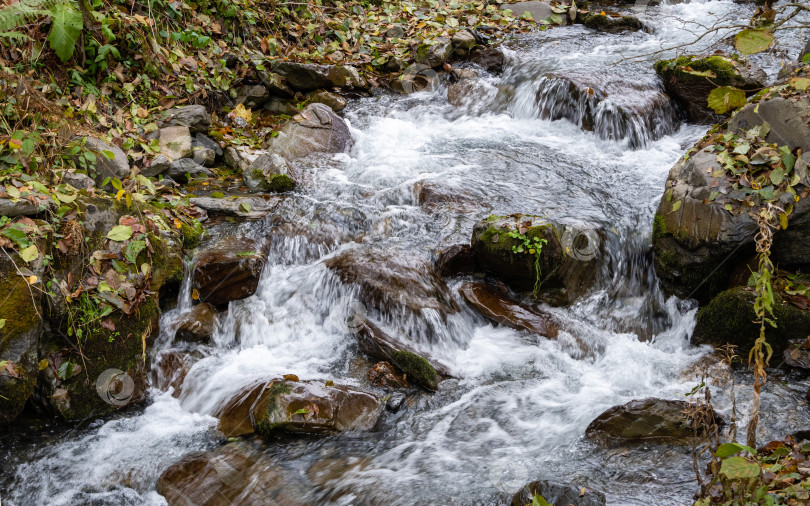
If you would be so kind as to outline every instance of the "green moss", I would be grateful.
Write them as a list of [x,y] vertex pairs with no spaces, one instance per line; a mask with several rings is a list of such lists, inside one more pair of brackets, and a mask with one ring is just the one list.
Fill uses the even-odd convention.
[[654,66],[657,73],[663,77],[667,76],[676,75],[680,79],[687,80],[691,79],[698,80],[706,80],[706,76],[700,76],[681,70],[681,67],[688,67],[695,71],[699,72],[712,71],[716,76],[711,80],[718,85],[727,85],[731,84],[741,77],[739,73],[736,69],[734,62],[731,58],[718,55],[714,55],[704,58],[699,58],[695,56],[682,56],[674,60],[659,60]]
[[287,394],[291,392],[291,388],[289,384],[284,381],[279,383],[275,383],[265,392],[267,405],[264,411],[264,417],[256,423],[256,433],[260,436],[266,438],[283,426],[283,424],[272,422],[274,412],[278,409],[277,398],[278,396]]
[[432,365],[425,359],[411,352],[405,351],[399,351],[392,354],[392,359],[396,367],[406,374],[407,379],[429,390],[434,391],[438,388],[438,375]]
[[664,217],[658,214],[656,214],[653,221],[652,240],[653,243],[667,234],[666,223]]
[[[697,343],[718,346],[728,343],[738,346],[737,353],[745,357],[760,333],[760,326],[754,322],[756,318],[753,306],[755,293],[743,287],[738,287],[720,293],[706,306],[699,310],[693,340]],[[766,326],[766,340],[773,348],[775,356],[779,356],[786,347],[790,339],[805,338],[810,332],[810,312],[784,302],[779,294],[775,292],[774,314],[777,328]]]
[[183,246],[186,250],[190,250],[196,247],[199,243],[204,233],[204,229],[201,223],[195,220],[193,226],[182,222],[181,229]]
[[267,181],[268,189],[269,191],[278,193],[292,191],[295,189],[296,183],[292,178],[285,174],[273,174]]

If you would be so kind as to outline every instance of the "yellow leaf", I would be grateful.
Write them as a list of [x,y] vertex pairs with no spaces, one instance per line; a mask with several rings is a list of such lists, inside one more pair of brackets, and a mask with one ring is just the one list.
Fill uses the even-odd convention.
[[174,224],[177,229],[181,229],[182,228],[182,224],[179,219],[174,219]]
[[786,213],[782,213],[779,218],[781,227],[784,230],[786,230],[788,226],[788,217]]
[[116,200],[120,202],[121,199],[125,192],[122,188],[121,190],[118,191],[116,195]]
[[30,276],[26,278],[26,281],[31,285],[35,284],[37,282],[38,278],[37,276]]
[[42,359],[38,364],[38,370],[42,371],[43,370],[48,367],[49,363],[48,359]]
[[136,112],[137,116],[143,119],[144,119],[148,116],[148,112],[145,108],[141,107],[139,107]]
[[241,118],[245,120],[248,124],[252,118],[252,112],[250,109],[246,109],[243,104],[239,104],[227,115],[233,119],[237,118]]
[[198,291],[195,287],[193,290],[192,288],[192,299],[195,300],[199,300],[200,296]]

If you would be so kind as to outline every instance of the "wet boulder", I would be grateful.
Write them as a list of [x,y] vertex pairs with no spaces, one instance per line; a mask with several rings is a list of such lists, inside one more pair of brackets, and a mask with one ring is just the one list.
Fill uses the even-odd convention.
[[598,31],[610,33],[619,33],[627,31],[635,31],[644,30],[645,28],[641,21],[637,18],[633,16],[619,16],[609,15],[602,13],[589,13],[577,16],[576,22],[582,24],[588,28]]
[[[27,401],[33,394],[38,372],[38,346],[43,327],[41,298],[39,294],[41,289],[41,281],[31,288],[25,276],[21,275],[15,265],[25,265],[24,261],[15,253],[8,251],[9,257],[0,252],[0,291],[3,295],[0,304],[0,379],[0,425],[10,422],[21,412]],[[36,277],[41,279],[43,269],[37,260]]]
[[202,176],[208,177],[213,176],[213,172],[204,166],[199,164],[190,158],[184,158],[173,161],[166,172],[166,174],[174,180],[184,182],[191,178]]
[[[641,400],[634,400],[626,404],[612,407],[601,414],[588,425],[585,436],[607,443],[624,444],[634,442],[644,442],[674,444],[687,444],[696,436],[699,429],[692,426],[685,412],[690,409],[691,404],[685,401],[678,401],[650,398]],[[724,422],[717,413],[712,413],[715,423],[719,425]]]
[[433,310],[443,315],[457,312],[458,308],[451,298],[445,282],[434,272],[431,264],[424,258],[408,253],[376,249],[362,249],[356,248],[345,250],[325,260],[324,265],[338,276],[343,283],[360,286],[360,302],[384,312],[406,311],[412,313],[420,314],[427,309]]
[[[697,320],[692,339],[693,344],[709,344],[713,346],[721,346],[728,343],[737,346],[739,355],[746,356],[760,334],[760,326],[754,323],[756,319],[754,308],[755,293],[747,287],[736,287],[722,292],[712,299],[710,303],[698,311]],[[810,336],[810,311],[795,306],[783,298],[783,294],[775,289],[773,309],[776,327],[766,326],[766,335],[768,343],[772,346],[775,355],[780,355],[788,346],[790,340],[800,336]]]
[[544,480],[529,483],[514,495],[512,502],[512,506],[525,506],[531,504],[535,495],[542,496],[549,505],[580,506],[604,506],[606,503],[606,498],[604,494],[586,487],[560,483]]
[[728,115],[719,115],[708,107],[708,97],[710,92],[719,86],[731,86],[744,90],[748,96],[766,87],[767,75],[761,70],[731,56],[713,55],[710,56],[682,56],[676,59],[658,61],[655,65],[655,70],[662,79],[666,90],[675,101],[679,103],[690,121],[703,124],[711,124],[723,121]]
[[502,73],[505,60],[504,54],[499,48],[493,47],[480,47],[473,50],[467,59],[470,62],[480,67],[487,72],[494,74]]
[[328,106],[318,103],[314,103],[309,105],[289,122],[273,140],[270,145],[271,150],[289,160],[293,160],[314,153],[342,153],[348,151],[353,142],[347,123],[333,112]]
[[208,303],[203,303],[196,305],[186,313],[182,315],[177,323],[177,330],[175,336],[178,340],[194,342],[205,342],[211,338],[215,330],[217,313],[215,307]]
[[242,173],[244,182],[250,190],[256,191],[279,192],[286,192],[294,190],[296,185],[295,181],[289,176],[289,165],[285,159],[277,154],[273,153],[263,155],[258,158],[248,167]]
[[285,475],[282,468],[271,461],[257,448],[250,442],[234,442],[210,452],[195,452],[187,455],[164,470],[158,478],[156,488],[170,506],[228,506],[237,504],[247,506],[277,505],[282,506],[300,506],[308,503],[297,500],[298,496],[289,485],[290,477]]
[[174,397],[179,397],[182,391],[182,386],[191,365],[187,360],[188,357],[175,350],[167,350],[161,352],[154,361],[152,370],[150,371],[151,379],[151,384],[156,388],[162,391],[166,391],[172,387]]
[[207,132],[211,125],[211,116],[203,105],[191,105],[187,106],[180,106],[172,108],[163,113],[159,126],[164,127],[187,127],[191,133]]
[[496,277],[518,292],[530,292],[555,305],[569,304],[585,293],[594,284],[602,240],[599,232],[551,223],[536,216],[516,214],[508,216],[491,216],[477,223],[473,229],[471,245],[478,267]]
[[231,301],[245,298],[254,294],[258,286],[265,259],[265,246],[264,241],[241,237],[225,237],[214,244],[206,247],[195,258],[192,276],[192,286],[199,292],[200,300],[216,306],[224,306]]
[[254,432],[263,437],[269,437],[278,432],[327,434],[349,430],[365,431],[374,427],[385,404],[376,395],[349,387],[316,381],[298,381],[283,379],[274,379],[259,382],[246,388],[225,405],[218,415],[220,419],[219,430],[229,437],[243,435]]
[[471,282],[463,284],[459,292],[469,305],[486,318],[498,324],[519,330],[538,334],[553,339],[558,335],[558,326],[551,317],[513,299],[505,291],[484,283]]
[[405,380],[418,385],[429,391],[437,391],[440,375],[448,376],[447,372],[442,367],[417,353],[414,349],[388,335],[379,326],[365,318],[358,326],[356,332],[360,351],[372,358],[392,364],[405,375]]
[[435,264],[438,271],[443,277],[470,274],[479,270],[476,262],[474,253],[469,244],[457,244],[448,247],[441,251],[438,256]]
[[625,140],[632,149],[642,147],[652,141],[675,132],[678,126],[678,118],[671,100],[656,84],[632,81],[601,74],[569,72],[563,75],[554,73],[545,74],[538,83],[536,97],[539,116],[543,119],[556,120],[565,119],[577,125],[583,130],[592,132],[601,138],[620,141]]
[[451,39],[446,37],[440,37],[431,41],[424,42],[417,47],[414,57],[416,62],[432,68],[440,67],[452,54],[453,50],[453,45]]
[[465,30],[460,30],[454,33],[451,40],[453,48],[458,52],[459,51],[465,53],[473,48],[476,44],[476,38],[474,33],[470,30],[464,29]]

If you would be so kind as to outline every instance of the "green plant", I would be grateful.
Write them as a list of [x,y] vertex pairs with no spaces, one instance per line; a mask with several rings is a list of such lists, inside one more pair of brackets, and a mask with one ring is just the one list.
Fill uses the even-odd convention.
[[534,256],[535,260],[534,263],[536,280],[533,291],[534,297],[538,294],[542,284],[541,275],[540,259],[543,246],[549,242],[544,238],[536,237],[530,238],[518,230],[513,230],[508,233],[508,236],[521,242],[511,248],[514,254],[526,254]]
[[48,16],[51,20],[51,28],[47,37],[50,47],[62,61],[68,61],[72,56],[83,27],[82,16],[77,2],[73,0],[20,0],[0,10],[0,42],[10,43],[18,43],[31,40],[29,36],[19,31],[24,24],[38,18]]

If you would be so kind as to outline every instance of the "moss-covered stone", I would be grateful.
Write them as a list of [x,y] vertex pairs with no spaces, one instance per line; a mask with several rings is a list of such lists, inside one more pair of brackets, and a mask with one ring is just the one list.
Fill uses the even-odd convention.
[[710,92],[719,86],[731,86],[741,89],[750,95],[759,91],[765,84],[767,77],[761,70],[752,67],[735,56],[713,55],[701,57],[702,56],[682,56],[676,59],[659,61],[653,66],[662,79],[666,90],[673,99],[680,104],[691,121],[708,124],[721,122],[727,116],[717,114],[708,107],[708,97]]
[[[693,340],[694,344],[709,344],[715,346],[720,346],[728,343],[738,346],[738,354],[745,357],[760,334],[760,326],[754,322],[756,318],[753,306],[755,299],[755,294],[750,288],[738,287],[720,293],[706,306],[699,310]],[[802,339],[810,335],[810,311],[803,310],[783,300],[779,294],[775,293],[774,315],[777,328],[766,325],[766,340],[773,348],[775,355],[780,355],[787,346],[790,339]]]
[[[6,423],[12,420],[19,414],[34,391],[38,369],[37,364],[37,347],[42,329],[40,294],[41,283],[30,289],[25,278],[17,274],[14,265],[5,254],[0,254],[0,321],[3,325],[0,329],[0,363],[4,363],[0,368],[0,424]],[[26,264],[17,254],[10,254],[17,266]]]
[[267,181],[267,186],[269,191],[279,193],[293,191],[296,185],[295,181],[289,176],[286,174],[273,174]]
[[667,233],[666,229],[666,225],[663,216],[656,214],[653,221],[652,238],[653,244],[659,239],[663,237]]
[[397,351],[392,354],[393,364],[406,375],[406,379],[423,387],[431,391],[436,391],[438,387],[438,374],[431,364],[425,359],[414,353],[407,351]]
[[599,13],[591,13],[580,17],[576,20],[587,27],[599,31],[613,33],[617,33],[625,31],[636,31],[641,30],[645,27],[638,18],[631,16],[626,16],[614,17]]

